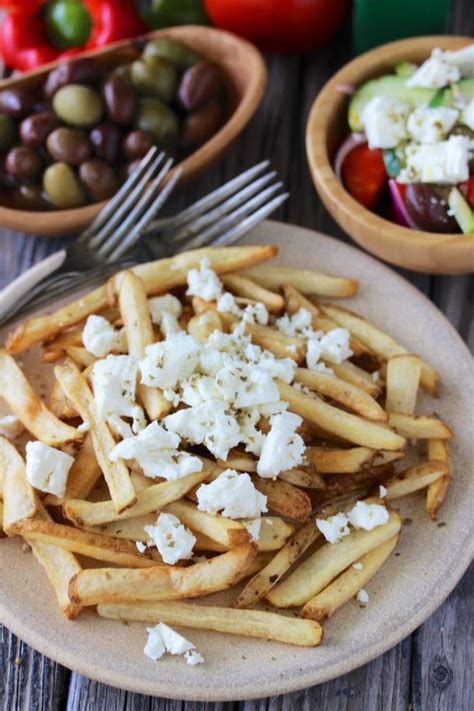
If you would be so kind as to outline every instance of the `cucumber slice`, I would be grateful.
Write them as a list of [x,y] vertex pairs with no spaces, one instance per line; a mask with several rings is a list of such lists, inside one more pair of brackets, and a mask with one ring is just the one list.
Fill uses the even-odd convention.
[[405,60],[396,64],[394,68],[395,74],[398,76],[406,79],[413,75],[417,68],[417,65],[406,60]]
[[464,234],[474,234],[474,213],[458,188],[453,188],[450,193],[448,199],[448,205],[461,229]]
[[383,158],[385,167],[387,172],[390,177],[396,177],[399,173],[401,168],[399,159],[394,149],[383,149]]

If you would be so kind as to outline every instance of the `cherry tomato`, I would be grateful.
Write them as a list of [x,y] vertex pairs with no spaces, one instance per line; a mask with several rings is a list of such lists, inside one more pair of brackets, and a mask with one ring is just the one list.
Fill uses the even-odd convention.
[[346,157],[342,165],[342,175],[343,181],[348,191],[356,200],[369,209],[374,208],[387,182],[387,174],[383,158],[383,153],[381,149],[369,149],[367,144],[360,144],[353,149]]
[[474,175],[469,177],[468,181],[462,184],[461,188],[471,208],[474,209]]

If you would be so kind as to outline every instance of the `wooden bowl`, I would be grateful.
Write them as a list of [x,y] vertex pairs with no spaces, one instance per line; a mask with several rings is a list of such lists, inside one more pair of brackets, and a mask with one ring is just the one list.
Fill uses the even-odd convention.
[[[152,32],[137,40],[125,40],[100,49],[84,52],[81,57],[104,58],[109,62],[118,64],[133,61],[140,53],[139,45],[142,41],[162,37],[172,37],[182,41],[205,58],[214,62],[223,70],[227,81],[232,113],[227,121],[211,139],[182,161],[178,166],[183,172],[181,180],[190,178],[219,156],[240,133],[257,109],[266,88],[267,72],[263,57],[252,44],[230,33],[216,29],[202,26],[183,26]],[[103,201],[82,207],[64,210],[30,211],[11,208],[0,205],[0,225],[17,230],[47,237],[74,232],[86,227],[108,201]],[[20,76],[0,81],[0,89],[16,87],[33,87],[42,81],[44,76],[61,62],[54,62]]]
[[352,238],[370,252],[391,263],[418,271],[442,274],[459,274],[474,271],[474,236],[465,234],[438,234],[406,228],[383,218],[366,209],[349,194],[338,179],[333,170],[334,155],[343,138],[348,134],[347,113],[349,98],[338,90],[338,85],[347,84],[358,86],[369,79],[392,72],[395,64],[404,59],[418,63],[425,61],[435,46],[446,50],[457,49],[471,43],[473,38],[453,36],[427,36],[398,41],[384,45],[368,52],[353,60],[336,73],[320,92],[311,109],[306,130],[306,149],[310,169],[315,186],[323,202],[333,217]]

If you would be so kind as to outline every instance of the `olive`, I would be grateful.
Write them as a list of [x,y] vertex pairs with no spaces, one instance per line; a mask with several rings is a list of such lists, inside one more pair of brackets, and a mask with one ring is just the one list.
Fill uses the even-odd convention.
[[26,181],[34,179],[41,170],[41,161],[38,155],[32,148],[25,146],[18,146],[11,149],[6,156],[5,163],[5,168],[8,173],[19,181]]
[[85,194],[80,182],[72,168],[64,162],[57,162],[48,167],[43,174],[43,188],[49,200],[58,208],[66,209],[78,207],[85,202]]
[[105,161],[98,159],[92,159],[85,162],[80,166],[79,175],[82,182],[91,196],[95,200],[103,200],[111,197],[116,191],[118,187],[118,181],[111,166]]
[[213,64],[207,61],[201,61],[185,71],[182,77],[178,92],[179,101],[184,108],[189,111],[193,111],[206,103],[221,92],[223,85],[221,74],[218,68]]
[[46,140],[49,134],[58,126],[59,122],[54,113],[50,112],[34,113],[22,121],[20,125],[20,134],[23,144],[34,146],[43,144]]
[[15,145],[17,138],[17,134],[16,125],[12,118],[4,114],[0,114],[0,152],[8,151],[11,147]]
[[35,96],[23,88],[18,88],[14,89],[5,89],[0,92],[0,112],[4,113],[15,118],[20,118],[30,112],[35,102]]
[[157,57],[167,59],[180,68],[185,69],[200,61],[200,56],[193,50],[178,40],[167,38],[160,38],[151,41],[146,44],[143,52],[143,56],[146,60],[150,57]]
[[223,110],[221,105],[217,100],[213,100],[206,105],[188,114],[184,120],[181,133],[181,144],[183,148],[190,148],[201,145],[209,139],[218,129],[222,123],[223,115]]
[[55,129],[48,137],[47,142],[47,148],[52,157],[57,161],[64,162],[73,165],[78,165],[89,158],[93,149],[86,133],[81,130],[63,127]]
[[142,130],[134,130],[127,134],[123,142],[123,153],[129,158],[133,160],[140,159],[145,156],[148,151],[154,144],[154,139],[152,135]]
[[56,92],[61,87],[71,83],[90,84],[95,84],[100,80],[102,73],[102,64],[97,60],[88,58],[84,58],[73,61],[65,62],[49,73],[43,89],[44,93],[47,97],[52,97]]
[[169,103],[173,98],[176,91],[178,80],[177,71],[174,65],[167,60],[157,57],[149,57],[147,60],[141,59],[134,61],[131,66],[131,78],[134,85],[139,93],[160,98],[164,102]]
[[69,84],[60,88],[55,94],[53,100],[53,107],[56,115],[66,123],[74,126],[83,127],[90,127],[98,123],[101,119],[103,112],[103,105],[102,100],[97,91],[87,86],[76,84]]
[[40,185],[34,184],[24,184],[14,188],[10,194],[12,202],[18,209],[35,210],[43,210],[48,206],[44,199]]
[[441,186],[431,185],[420,183],[413,183],[408,185],[405,194],[405,204],[408,213],[419,229],[430,232],[443,233],[454,233],[459,231],[458,225],[454,217],[448,215],[448,208],[447,197],[450,190]]
[[179,130],[179,125],[177,117],[172,110],[157,98],[143,98],[139,100],[136,122],[136,127],[151,134],[157,144],[166,146],[173,143],[177,137]]
[[130,70],[130,64],[123,64],[114,68],[110,73],[109,77],[117,76],[126,80],[131,81]]
[[122,137],[120,129],[114,124],[110,122],[103,122],[92,130],[90,135],[90,139],[94,147],[94,151],[97,157],[101,158],[111,163],[115,162],[119,159]]
[[135,90],[131,82],[124,78],[117,75],[113,75],[105,83],[103,89],[103,94],[107,110],[108,116],[112,121],[125,126],[132,124],[135,117],[137,103]]

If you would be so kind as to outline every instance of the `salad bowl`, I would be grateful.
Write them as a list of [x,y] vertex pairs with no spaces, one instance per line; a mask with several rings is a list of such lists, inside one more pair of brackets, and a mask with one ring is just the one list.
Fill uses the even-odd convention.
[[306,151],[313,182],[323,202],[336,221],[357,243],[376,256],[393,264],[417,271],[439,274],[460,274],[474,271],[474,234],[443,234],[411,229],[392,222],[366,208],[352,197],[337,177],[334,167],[334,160],[337,150],[348,133],[347,112],[351,87],[358,87],[368,80],[392,72],[397,63],[406,61],[420,64],[429,57],[433,48],[438,47],[444,50],[457,50],[473,42],[471,38],[457,36],[428,36],[403,40],[387,44],[370,51],[353,60],[335,74],[318,95],[311,109],[306,130]]

